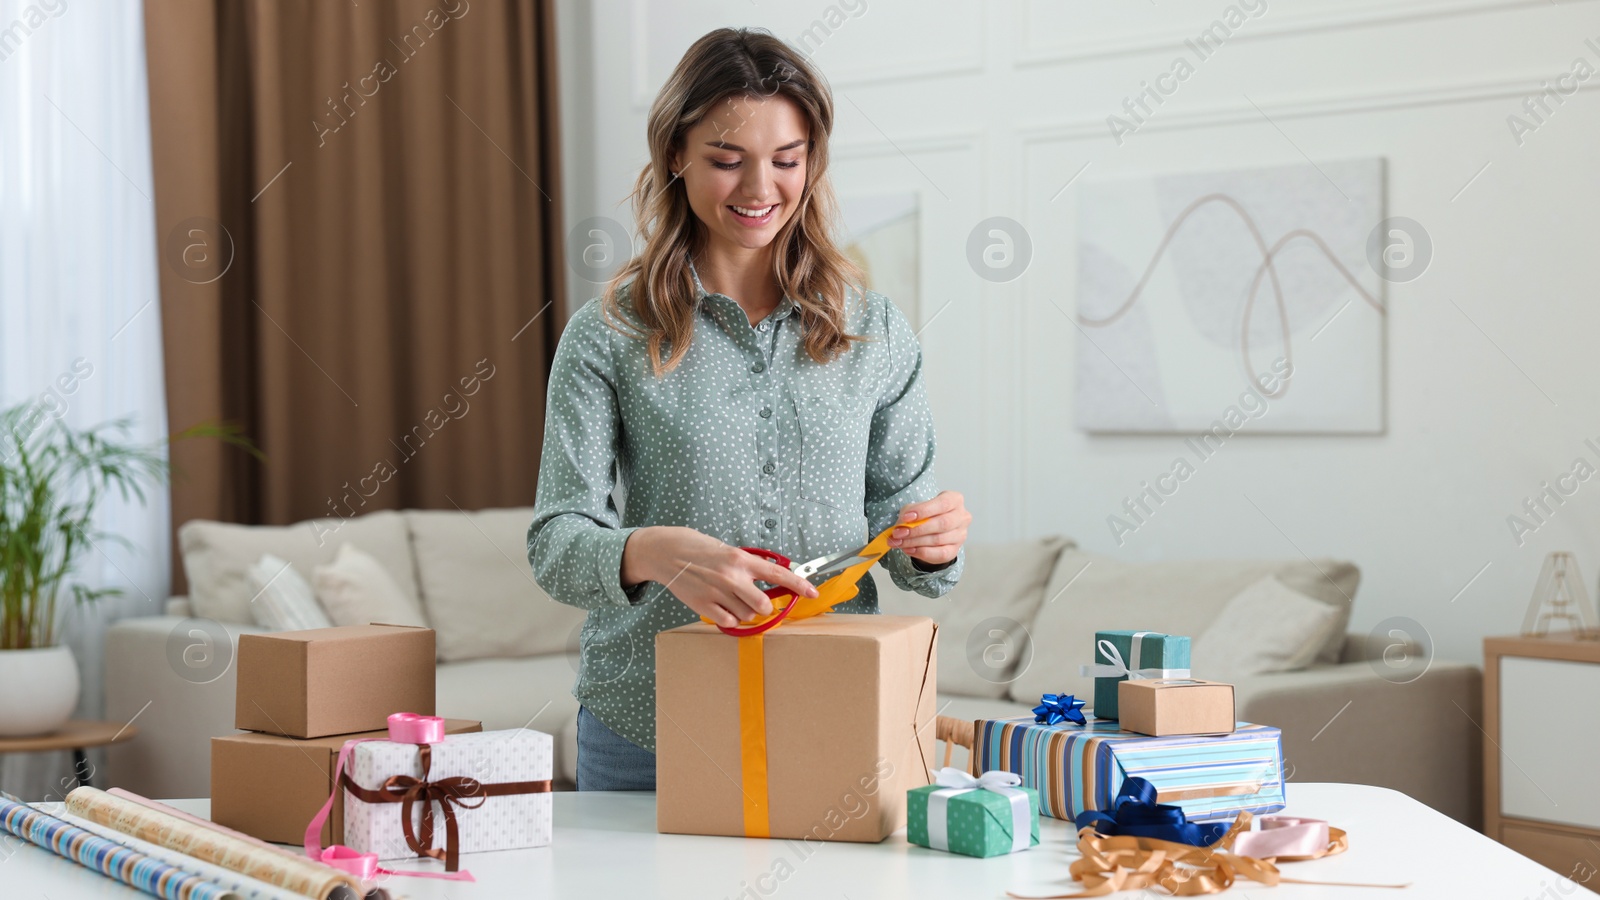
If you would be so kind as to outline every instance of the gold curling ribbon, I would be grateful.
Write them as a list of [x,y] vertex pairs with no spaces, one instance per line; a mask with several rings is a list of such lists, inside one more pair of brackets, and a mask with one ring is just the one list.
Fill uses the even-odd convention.
[[[1229,831],[1213,845],[1202,847],[1150,838],[1100,835],[1091,827],[1080,828],[1078,846],[1081,857],[1069,866],[1073,880],[1083,884],[1083,891],[1048,895],[1007,892],[1008,896],[1030,900],[1056,900],[1106,896],[1119,891],[1153,889],[1175,896],[1200,896],[1224,892],[1240,877],[1272,887],[1280,883],[1403,889],[1411,885],[1315,881],[1283,877],[1272,860],[1240,856],[1230,851],[1238,834],[1249,829],[1252,814],[1242,811]],[[1348,848],[1347,833],[1330,825],[1328,847],[1314,855],[1279,858],[1275,861],[1309,860],[1340,853]]]
[[[770,838],[769,790],[765,692],[763,634],[739,637],[738,658],[741,764],[744,830],[747,837]],[[767,621],[777,615],[784,599],[795,606],[785,621],[794,621],[827,613],[836,605],[854,598],[858,591],[858,583],[874,563],[891,549],[888,544],[890,534],[898,527],[913,528],[929,520],[924,518],[892,525],[881,532],[859,553],[864,559],[818,585],[818,598],[789,597],[775,600],[773,613],[742,624],[751,625]]]

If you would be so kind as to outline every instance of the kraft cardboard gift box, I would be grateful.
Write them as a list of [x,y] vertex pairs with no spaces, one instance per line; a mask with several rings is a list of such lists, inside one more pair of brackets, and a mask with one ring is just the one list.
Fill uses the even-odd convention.
[[313,738],[386,728],[388,715],[400,711],[432,716],[435,708],[435,632],[427,628],[380,624],[241,635],[238,648],[235,728],[299,738]]
[[[301,845],[309,822],[332,792],[338,755],[346,740],[388,738],[387,729],[307,739],[257,733],[244,733],[211,738],[211,820],[265,841]],[[339,793],[321,838],[324,846],[343,842],[343,791]],[[470,720],[446,719],[447,734],[481,732],[481,723]]]
[[928,618],[835,613],[783,624],[759,637],[732,637],[702,622],[663,632],[656,637],[657,823],[659,832],[866,842],[878,842],[905,824],[905,792],[931,782],[936,704],[936,625]]
[[1153,736],[1223,734],[1235,731],[1235,709],[1234,686],[1227,683],[1194,679],[1126,680],[1118,685],[1120,724],[1123,730]]

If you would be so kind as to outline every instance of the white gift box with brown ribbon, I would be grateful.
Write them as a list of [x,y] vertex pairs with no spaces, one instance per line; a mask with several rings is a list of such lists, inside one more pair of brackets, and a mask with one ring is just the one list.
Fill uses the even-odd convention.
[[[552,842],[552,797],[549,788],[553,764],[553,738],[548,734],[525,729],[454,735],[432,745],[367,740],[352,747],[346,775],[357,791],[344,784],[344,843],[353,850],[386,860],[419,857],[418,847],[444,852],[450,830],[456,833],[456,852],[463,853],[547,846]],[[374,803],[358,794],[384,799]],[[498,793],[505,788],[518,788],[514,792]]]

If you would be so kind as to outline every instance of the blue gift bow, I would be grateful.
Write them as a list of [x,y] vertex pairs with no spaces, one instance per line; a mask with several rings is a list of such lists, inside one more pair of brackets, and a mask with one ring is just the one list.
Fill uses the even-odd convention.
[[1192,823],[1187,821],[1184,811],[1178,806],[1158,804],[1156,788],[1145,778],[1133,776],[1123,782],[1110,815],[1103,811],[1086,810],[1075,818],[1077,828],[1091,827],[1104,836],[1127,836],[1152,838],[1195,846],[1209,846],[1225,835],[1230,827],[1230,823]]
[[1065,721],[1080,725],[1086,724],[1086,720],[1081,710],[1086,701],[1076,699],[1072,694],[1063,694],[1044,693],[1041,699],[1041,703],[1032,710],[1036,717],[1035,722],[1041,724],[1054,725]]

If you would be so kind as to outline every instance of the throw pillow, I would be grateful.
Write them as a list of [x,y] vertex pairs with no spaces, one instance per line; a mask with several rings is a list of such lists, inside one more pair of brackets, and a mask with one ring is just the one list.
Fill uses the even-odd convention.
[[886,615],[929,616],[938,621],[938,686],[941,693],[995,699],[1003,698],[1022,666],[1036,664],[1035,656],[1049,649],[1033,643],[1029,629],[1044,598],[1043,589],[1061,551],[1073,544],[1062,536],[1047,536],[1041,538],[994,543],[968,542],[964,548],[966,560],[962,578],[945,596],[935,599],[899,590],[881,563],[869,570],[877,585],[879,610]]
[[258,561],[247,569],[247,581],[253,593],[249,605],[251,616],[257,625],[271,631],[294,631],[330,627],[332,623],[324,611],[318,604],[311,587],[289,562],[272,554],[264,554]]
[[382,563],[408,598],[420,604],[408,529],[404,517],[394,510],[380,510],[364,515],[341,518],[312,519],[285,526],[244,525],[191,519],[179,528],[178,535],[188,582],[188,595],[193,615],[222,622],[247,624],[253,622],[250,599],[254,594],[245,573],[263,554],[269,553],[287,561],[309,578],[315,566],[332,562],[341,543],[353,542]]
[[1292,671],[1304,668],[1317,659],[1318,651],[1338,624],[1337,610],[1288,587],[1271,575],[1259,579],[1232,598],[1213,622],[1192,644],[1192,669],[1197,677],[1230,682],[1268,672]]
[[422,627],[429,627],[420,605],[410,600],[401,589],[391,574],[373,557],[348,542],[339,547],[333,563],[315,566],[313,574],[316,595],[334,623],[340,626],[378,623]]

